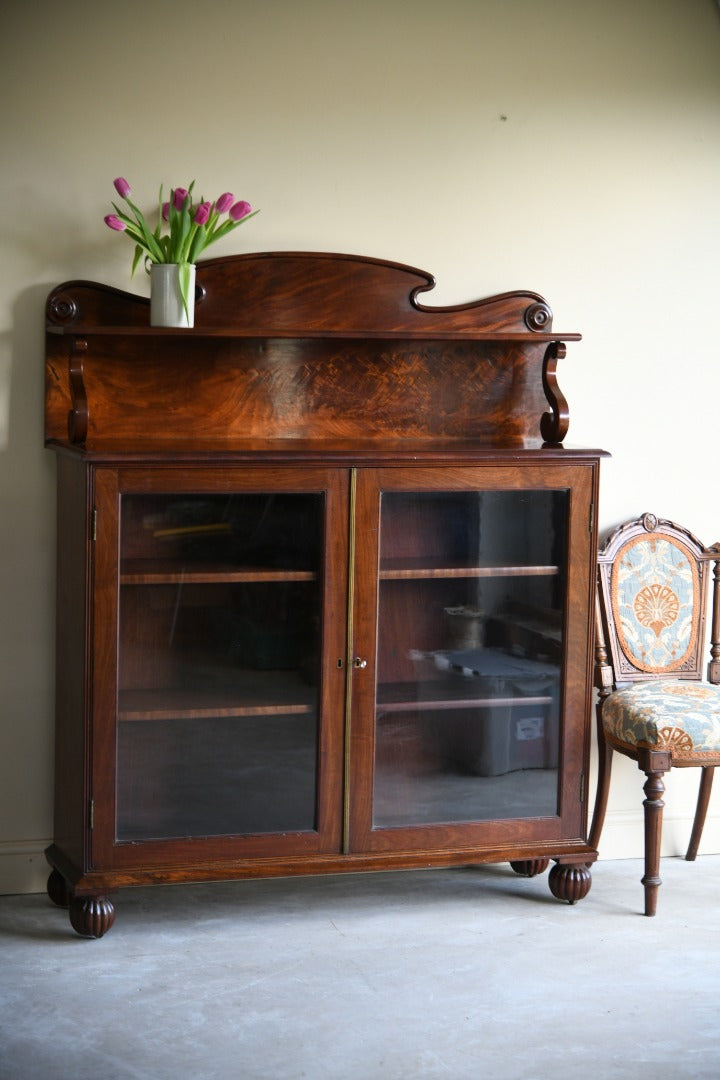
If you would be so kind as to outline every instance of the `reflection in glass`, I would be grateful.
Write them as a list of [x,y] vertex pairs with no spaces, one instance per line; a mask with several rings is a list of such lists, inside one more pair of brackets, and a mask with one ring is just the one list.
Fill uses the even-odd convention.
[[552,815],[557,813],[560,666],[562,654],[565,587],[567,495],[565,491],[494,491],[490,492],[385,493],[382,497],[375,780],[373,822],[378,827]]
[[127,495],[122,498],[117,751],[117,840],[130,840],[315,829],[316,812],[320,619],[320,569],[323,504],[322,495],[236,494],[232,495]]

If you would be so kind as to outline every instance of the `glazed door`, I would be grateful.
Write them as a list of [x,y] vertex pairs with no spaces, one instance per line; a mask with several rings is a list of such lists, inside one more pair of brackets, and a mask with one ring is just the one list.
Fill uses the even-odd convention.
[[588,466],[437,468],[360,470],[357,475],[351,737],[351,777],[348,818],[352,851],[484,848],[530,850],[533,843],[581,837],[584,827],[583,771],[585,766],[592,548],[589,521],[594,471]]
[[96,540],[94,547],[93,801],[92,862],[102,867],[181,863],[188,858],[233,858],[338,851],[340,847],[345,669],[345,605],[347,566],[347,479],[345,473],[315,469],[97,468],[95,472]]

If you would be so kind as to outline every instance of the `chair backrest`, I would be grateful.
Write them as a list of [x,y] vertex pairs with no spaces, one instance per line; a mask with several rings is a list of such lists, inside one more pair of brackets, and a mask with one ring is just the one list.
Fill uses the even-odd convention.
[[720,587],[720,547],[706,549],[690,532],[670,521],[646,514],[622,525],[610,535],[598,556],[598,597],[599,605],[596,644],[596,662],[606,675],[602,682],[608,690],[608,659],[612,666],[612,683],[616,685],[635,681],[667,678],[693,680],[702,680],[708,585],[711,562],[715,562],[715,577],[712,646],[708,677],[712,682],[720,682],[720,621],[717,604]]

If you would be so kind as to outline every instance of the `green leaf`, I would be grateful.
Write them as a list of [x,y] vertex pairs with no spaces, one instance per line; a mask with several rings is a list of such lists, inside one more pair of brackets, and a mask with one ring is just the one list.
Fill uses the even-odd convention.
[[115,211],[117,216],[124,222],[137,228],[136,220],[130,216],[118,207],[116,203],[110,203]]
[[187,261],[190,263],[195,263],[199,255],[206,245],[207,230],[206,226],[198,226],[188,250]]
[[189,300],[191,269],[190,264],[186,262],[182,262],[178,264],[178,278],[179,286],[188,325],[190,321],[188,304]]
[[144,249],[141,244],[137,244],[135,248],[131,271],[131,279],[133,278],[136,271],[138,265],[144,253]]
[[234,221],[231,219],[226,220],[223,224],[219,226],[213,235],[212,240],[219,239],[226,235],[249,220],[261,211],[255,210],[241,219],[240,221]]
[[143,242],[151,257],[158,261],[162,258],[162,251],[155,237],[148,227],[144,217],[137,207],[127,198],[126,201],[135,215],[137,220],[137,224],[143,236]]
[[189,211],[183,211],[181,223],[176,242],[175,252],[178,263],[189,262],[188,253],[194,234],[194,228]]

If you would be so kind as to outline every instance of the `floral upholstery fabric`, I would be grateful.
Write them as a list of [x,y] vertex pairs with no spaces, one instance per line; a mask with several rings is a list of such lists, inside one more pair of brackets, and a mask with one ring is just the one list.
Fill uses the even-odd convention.
[[674,680],[658,680],[638,683],[612,692],[603,702],[602,717],[604,730],[610,742],[633,748],[639,745],[672,751],[673,760],[700,758],[711,754],[720,757],[720,687],[709,683]]
[[679,671],[695,647],[697,620],[695,613],[700,584],[697,566],[692,555],[679,541],[652,534],[638,537],[628,543],[614,564],[611,591],[613,612],[621,648],[632,665],[640,671],[656,673]]

